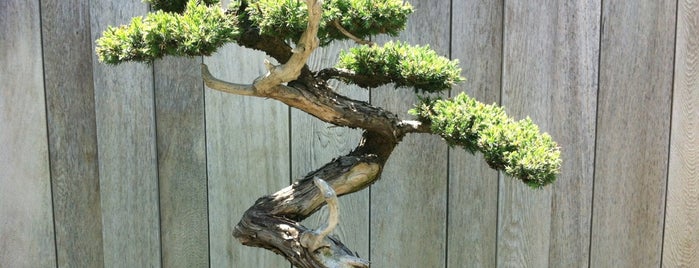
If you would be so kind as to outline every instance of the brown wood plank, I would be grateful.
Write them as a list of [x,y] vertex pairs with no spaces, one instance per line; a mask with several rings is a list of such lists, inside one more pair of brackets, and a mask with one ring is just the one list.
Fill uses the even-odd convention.
[[204,92],[200,69],[202,58],[176,58],[168,57],[154,62],[154,76],[157,135],[158,164],[162,254],[162,262],[164,267],[209,267],[207,190],[204,97]]
[[0,2],[0,76],[1,85],[0,94],[0,186],[0,254],[0,267],[52,267],[56,265],[48,149],[44,87],[42,71],[41,44],[40,1],[10,0]]
[[[232,237],[233,228],[247,209],[261,196],[275,192],[289,185],[289,150],[288,107],[280,103],[270,100],[227,94],[207,89],[205,93],[206,113],[207,157],[209,189],[209,219],[211,267],[289,267],[288,261],[268,250],[244,246]],[[257,77],[267,71],[263,64],[264,54],[230,44],[214,55],[205,59],[213,75],[221,79],[237,83],[251,83]]]
[[[296,109],[291,109],[291,145],[292,175],[294,180],[299,179],[307,173],[320,167],[335,158],[348,153],[357,146],[361,135],[361,130],[335,127]],[[333,234],[338,236],[342,242],[362,257],[369,257],[369,191],[365,190],[340,198],[340,223]],[[333,66],[337,61],[340,49],[347,49],[353,46],[354,42],[339,42],[328,46],[317,49],[309,60],[308,65],[314,71]],[[348,86],[332,79],[330,83],[339,93],[355,99],[369,101],[369,91],[355,86]],[[327,220],[326,206],[303,222],[308,228],[317,228]]]
[[677,31],[672,120],[667,199],[662,264],[666,267],[699,267],[699,210],[699,141],[699,76],[699,1],[678,1]]
[[57,263],[59,267],[98,267],[103,265],[101,208],[100,201],[94,97],[92,43],[90,31],[89,1],[55,1],[41,0],[42,34],[48,121],[49,144],[54,210],[54,223],[56,231]]
[[[141,63],[125,63],[114,67],[99,63],[94,65],[93,77],[94,81],[97,135],[103,232],[104,267],[157,267],[161,265],[161,261],[156,140],[154,113],[153,78],[153,66]],[[132,17],[142,15],[148,12],[148,6],[140,1],[105,1],[90,1],[92,40],[97,39],[108,25],[118,25],[128,23]],[[92,61],[97,62],[95,55]]]
[[[447,146],[439,137],[432,135],[409,135],[402,141],[386,164],[381,180],[371,187],[371,255],[372,265],[376,267],[445,267],[447,192]],[[409,1],[415,8],[415,13],[410,16],[407,28],[400,38],[413,44],[428,45],[442,55],[449,56],[450,10],[450,1],[422,1]],[[395,89],[384,87],[372,91],[371,99],[373,104],[394,112],[408,119],[407,111],[418,101],[412,89]]]
[[597,79],[600,2],[596,1],[565,3],[553,1],[524,2],[508,1],[505,8],[504,58],[502,104],[511,115],[519,119],[530,116],[542,131],[550,133],[562,149],[563,167],[556,183],[541,190],[533,190],[519,181],[509,177],[501,176],[499,220],[498,267],[587,267],[588,260],[594,150],[595,105],[597,88]]
[[667,172],[674,47],[675,19],[675,1],[647,1],[639,2],[603,1],[598,114],[597,123],[595,172],[590,267],[656,267],[660,266]]
[[[481,154],[473,155],[460,148],[452,148],[449,155],[448,232],[447,263],[449,267],[462,267],[466,264],[475,267],[496,267],[498,174],[486,164]],[[452,1],[452,26],[451,55],[453,59],[459,59],[462,70],[462,75],[467,79],[452,90],[452,96],[464,92],[484,103],[499,103],[501,78],[503,5],[502,1],[477,2],[467,1]]]

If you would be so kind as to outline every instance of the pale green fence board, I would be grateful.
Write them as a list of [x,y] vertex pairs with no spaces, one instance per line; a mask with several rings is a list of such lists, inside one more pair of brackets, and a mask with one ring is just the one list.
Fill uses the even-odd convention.
[[[447,267],[462,267],[466,264],[473,267],[496,267],[497,223],[498,173],[489,167],[480,153],[474,155],[461,148],[456,147],[449,150],[448,226],[447,234]],[[500,97],[501,68],[502,58],[503,1],[476,2],[472,1],[452,1],[451,42],[451,59],[459,59],[462,69],[462,75],[466,80],[455,87],[450,94],[454,96],[461,92],[465,92],[478,100],[489,104],[499,103]]]
[[699,133],[699,1],[678,1],[677,30],[673,100],[671,140],[670,146],[668,186],[662,264],[666,267],[699,267]]
[[0,64],[0,141],[0,267],[54,267],[56,263],[48,153],[44,90],[41,51],[39,1],[11,0],[0,2]]
[[[374,267],[445,267],[446,252],[447,172],[447,146],[439,137],[432,135],[413,135],[406,136],[387,162],[381,179],[371,187],[371,259]],[[410,1],[417,11],[409,17],[407,28],[399,38],[412,44],[428,45],[442,55],[449,56],[450,20],[450,1]],[[404,118],[411,118],[406,112],[418,101],[410,88],[395,89],[384,87],[372,91],[371,103],[391,111]]]
[[209,250],[207,192],[206,162],[204,88],[200,71],[201,57],[188,59],[167,57],[154,63],[155,115],[157,130],[157,140],[161,237],[162,259],[163,267],[209,267]]
[[57,262],[59,267],[98,267],[103,265],[102,216],[100,201],[95,114],[93,74],[92,37],[90,31],[90,7],[88,1],[66,1],[42,0],[41,5],[45,90],[46,94],[51,175],[51,183],[53,191],[54,221],[56,236]]
[[[98,150],[103,231],[103,246],[105,267],[157,267],[161,265],[160,230],[155,122],[154,117],[153,76],[152,66],[138,63],[126,63],[116,66],[110,66],[103,64],[95,64],[93,71]],[[90,10],[93,40],[98,38],[107,25],[118,25],[127,23],[133,17],[145,14],[148,10],[148,6],[137,0],[130,1],[92,1]]]
[[599,94],[597,123],[596,150],[590,267],[655,267],[660,266],[667,172],[670,117],[670,104],[672,93],[673,54],[675,25],[675,1],[649,1],[637,2],[603,1],[601,33]]

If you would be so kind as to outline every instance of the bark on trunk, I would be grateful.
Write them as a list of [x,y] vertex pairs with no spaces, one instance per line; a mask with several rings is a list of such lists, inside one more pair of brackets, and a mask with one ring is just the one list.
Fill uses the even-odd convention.
[[320,237],[323,241],[317,249],[309,249],[303,237],[317,235],[314,231],[298,223],[319,209],[324,205],[324,197],[320,190],[313,183],[314,178],[324,179],[335,191],[338,196],[358,191],[365,188],[375,182],[380,176],[384,164],[397,144],[397,140],[372,132],[365,132],[358,146],[349,154],[338,158],[318,169],[308,174],[301,180],[271,195],[265,196],[257,200],[253,206],[246,211],[243,217],[234,230],[233,235],[244,245],[266,248],[283,256],[297,267],[369,267],[368,261],[361,259],[338,240],[330,236]]

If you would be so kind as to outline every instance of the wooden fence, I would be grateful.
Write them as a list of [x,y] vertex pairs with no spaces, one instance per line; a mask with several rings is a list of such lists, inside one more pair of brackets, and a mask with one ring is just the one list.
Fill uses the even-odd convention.
[[[369,189],[341,199],[341,225],[337,235],[377,267],[699,267],[699,2],[694,0],[616,1],[492,1],[412,0],[416,10],[402,39],[418,44],[429,44],[440,53],[461,60],[466,81],[450,94],[463,90],[482,101],[503,104],[508,112],[520,118],[528,115],[561,144],[564,171],[554,185],[538,192],[488,169],[480,157],[447,147],[437,136],[415,135],[407,137],[388,163],[382,179]],[[112,67],[96,62],[93,43],[103,29],[147,12],[149,7],[137,0],[0,0],[0,267],[289,267],[283,259],[265,251],[241,246],[231,237],[232,227],[256,198],[279,189],[336,156],[348,152],[358,140],[359,132],[331,127],[274,101],[227,95],[204,88],[198,66],[205,61],[214,74],[230,81],[247,82],[263,72],[262,55],[226,45],[215,57],[162,59],[151,65],[133,63]],[[384,88],[369,91],[338,85],[339,91],[402,114],[416,101],[409,91]],[[338,50],[352,45],[347,42],[317,51],[310,65],[314,68],[333,64]]]

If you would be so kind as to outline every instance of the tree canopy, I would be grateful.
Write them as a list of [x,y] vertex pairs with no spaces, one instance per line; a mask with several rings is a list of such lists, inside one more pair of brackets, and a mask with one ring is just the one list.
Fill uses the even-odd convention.
[[[308,26],[308,8],[305,1],[291,0],[264,0],[234,1],[224,10],[216,0],[193,0],[185,1],[149,0],[155,11],[141,17],[136,17],[127,25],[108,28],[96,42],[99,60],[109,64],[116,64],[128,61],[150,62],[167,55],[178,56],[209,56],[226,43],[237,43],[243,46],[265,51],[283,64],[290,56],[290,52],[268,49],[245,39],[246,33],[253,32],[257,38],[277,41],[280,46],[299,39]],[[369,89],[391,83],[396,87],[414,88],[416,94],[445,92],[463,80],[458,60],[451,60],[440,55],[428,46],[415,46],[399,41],[390,41],[380,45],[365,40],[380,34],[395,36],[405,27],[413,8],[401,0],[325,0],[316,36],[320,46],[327,45],[334,41],[351,39],[363,44],[342,52],[336,65],[316,72],[318,78],[335,79]],[[463,93],[448,99],[441,94],[424,97],[411,112],[434,133],[444,138],[447,143],[465,148],[469,152],[481,152],[490,166],[522,181],[533,187],[541,187],[554,181],[561,164],[559,148],[548,134],[540,132],[538,127],[529,118],[517,121],[506,115],[503,108],[481,103]]]

